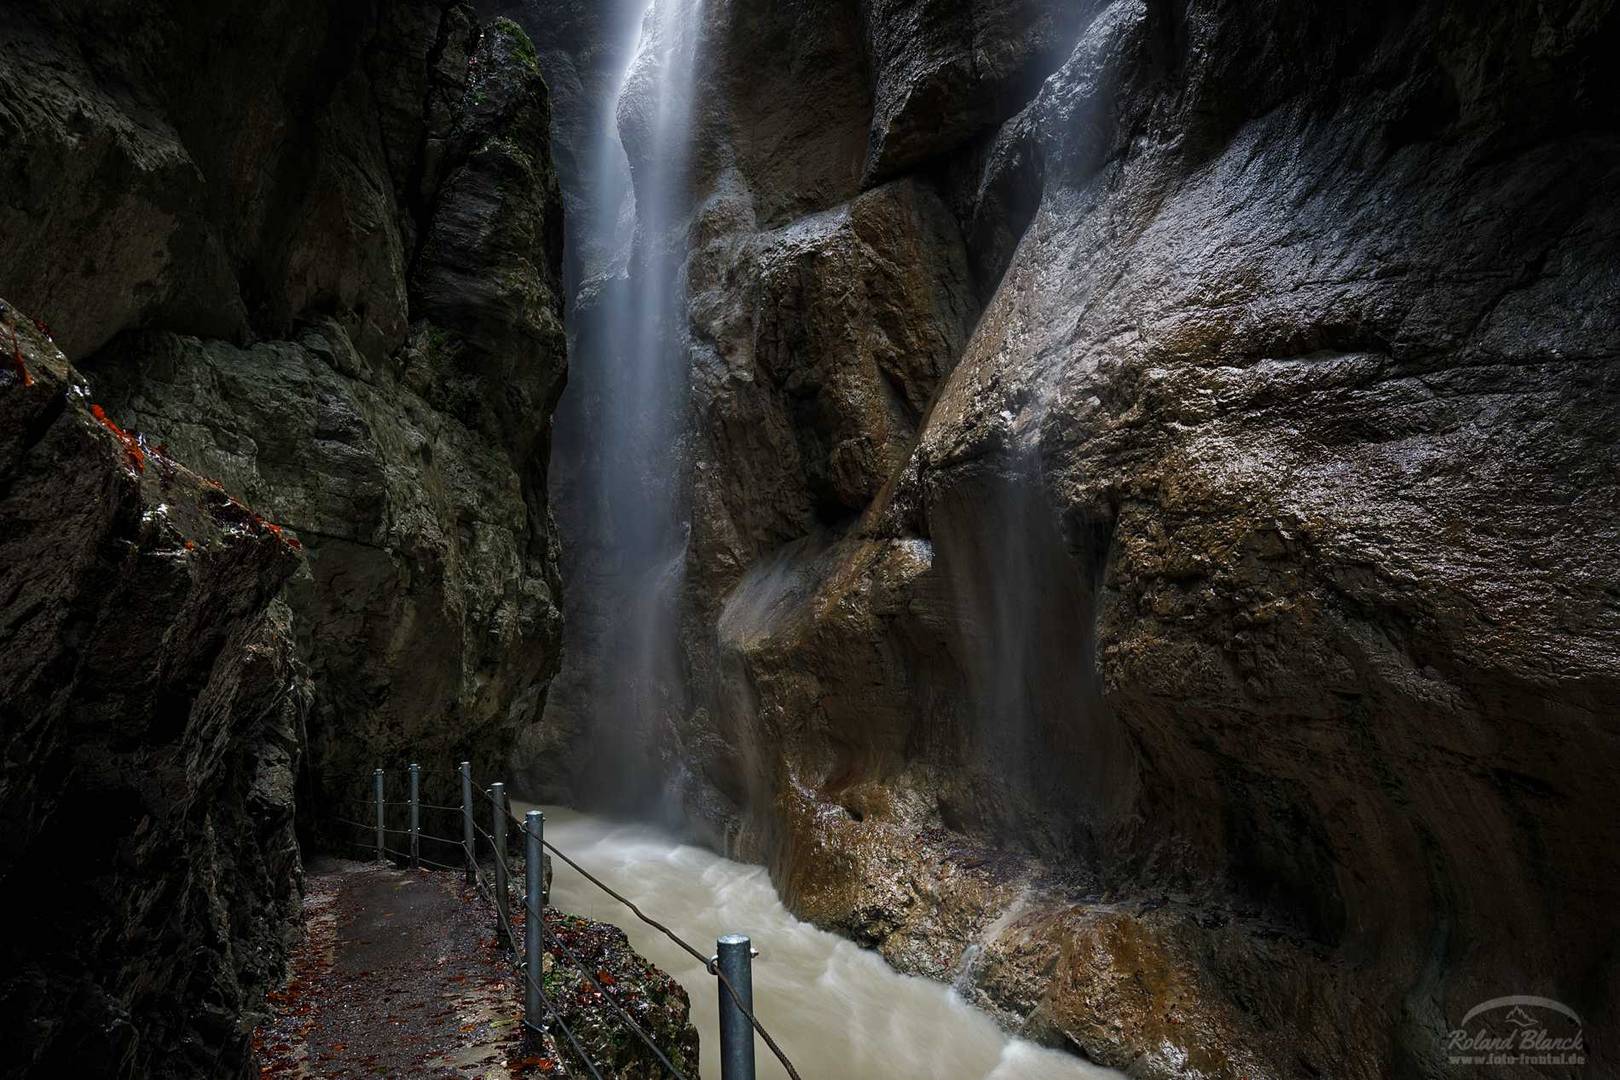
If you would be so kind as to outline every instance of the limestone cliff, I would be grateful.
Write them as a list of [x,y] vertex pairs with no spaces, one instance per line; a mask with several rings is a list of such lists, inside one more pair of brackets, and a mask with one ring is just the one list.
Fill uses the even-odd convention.
[[[550,418],[565,370],[560,308],[561,208],[547,150],[548,103],[531,42],[510,22],[481,31],[469,9],[454,3],[342,6],[314,4],[181,7],[159,17],[52,4],[21,21],[5,83],[9,191],[0,241],[10,294],[52,325],[118,423],[143,432],[301,538],[308,563],[288,591],[303,657],[315,680],[311,781],[324,799],[362,795],[352,780],[414,756],[447,791],[454,760],[472,754],[487,775],[516,726],[536,708],[556,663],[560,589],[545,487]],[[276,43],[262,64],[241,59],[258,34]]]
[[[1446,1075],[1445,1034],[1475,1002],[1512,992],[1555,996],[1582,1013],[1594,1044],[1620,1020],[1614,964],[1616,711],[1620,631],[1617,456],[1620,105],[1604,67],[1620,36],[1614,4],[1376,5],[1334,10],[1279,4],[917,0],[823,3],[702,3],[692,185],[683,222],[691,398],[678,448],[690,527],[682,600],[680,709],[656,721],[689,810],[742,853],[770,864],[791,905],[916,971],[959,979],[1013,1027],[1147,1076]],[[532,25],[575,26],[573,48],[541,56],[568,93],[590,93],[616,56],[562,0],[496,4]],[[534,741],[591,756],[590,702],[562,694]],[[564,666],[607,665],[580,621]],[[578,169],[563,176],[572,206],[591,204]],[[586,274],[574,303],[587,319],[599,287]]]
[[[353,838],[330,824],[342,801],[368,793],[371,768],[422,761],[428,799],[449,802],[454,762],[470,756],[485,777],[504,761],[515,731],[537,712],[558,661],[560,583],[546,480],[552,410],[563,385],[561,202],[548,152],[549,101],[532,42],[509,21],[480,26],[471,8],[449,0],[142,4],[58,1],[7,6],[0,48],[0,282],[33,383],[0,369],[2,541],[7,547],[0,647],[4,699],[6,854],[0,877],[47,931],[20,945],[6,971],[7,1066],[44,1075],[236,1075],[248,1068],[243,1015],[278,967],[299,884],[292,807],[303,839],[333,846]],[[145,468],[121,465],[117,429]]]
[[247,1031],[241,1021],[274,979],[298,908],[299,851],[294,835],[294,783],[309,687],[294,654],[290,614],[276,596],[299,564],[296,541],[153,445],[140,442],[109,419],[82,379],[27,315],[8,306],[2,315],[8,364],[0,379],[0,625],[4,627],[4,662],[0,664],[0,732],[8,765],[0,782],[1,868],[14,929],[0,946],[0,992],[6,1040],[0,1059],[7,1076],[228,1076],[247,1069]]

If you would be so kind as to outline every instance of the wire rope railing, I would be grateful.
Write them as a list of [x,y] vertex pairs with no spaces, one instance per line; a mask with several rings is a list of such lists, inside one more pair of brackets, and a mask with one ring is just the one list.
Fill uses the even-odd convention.
[[[542,1002],[548,1018],[556,1023],[570,1047],[595,1080],[603,1079],[589,1055],[568,1026],[544,990],[543,983],[533,972],[518,946],[509,922],[501,923],[517,970],[525,981],[527,991],[532,989]],[[539,1034],[527,1016],[524,1021],[526,1029],[535,1034]],[[472,869],[476,879],[481,876],[475,862]]]
[[[686,1080],[684,1074],[672,1064],[651,1038],[621,1004],[601,983],[586,964],[572,950],[553,934],[542,929],[542,937],[549,942],[553,950],[561,951],[592,987],[638,1037],[646,1044],[665,1071],[676,1080]],[[525,918],[541,918],[531,907],[525,911]]]
[[802,1080],[784,1052],[760,1023],[731,980],[718,964],[718,957],[705,957],[694,947],[665,925],[645,914],[638,905],[607,885],[549,842],[544,842],[545,848],[598,888],[627,908],[641,921],[658,931],[705,966],[731,998],[731,1002],[765,1043],[793,1080]]
[[[526,1042],[542,1038],[554,1022],[568,1046],[592,1077],[601,1080],[601,1073],[543,986],[541,956],[545,952],[567,960],[635,1038],[649,1049],[662,1070],[674,1080],[687,1078],[579,955],[545,925],[547,900],[542,863],[547,851],[696,960],[716,979],[721,992],[721,1051],[723,1080],[752,1080],[754,1073],[753,1035],[758,1035],[792,1080],[802,1080],[792,1062],[753,1012],[751,962],[758,954],[742,934],[719,937],[715,956],[708,956],[543,837],[543,813],[531,810],[522,821],[513,813],[500,782],[485,787],[472,784],[470,763],[463,762],[457,774],[462,786],[463,806],[456,807],[422,801],[419,796],[420,766],[410,765],[410,800],[389,800],[384,797],[384,771],[374,770],[374,799],[364,804],[376,817],[372,823],[335,815],[330,820],[371,835],[371,841],[347,841],[384,861],[388,856],[412,866],[466,874],[466,884],[495,904],[497,941],[503,940],[524,983]],[[521,899],[525,940],[520,946],[509,906],[513,866],[508,860],[508,824],[518,824],[526,846],[522,865],[527,881]],[[459,841],[422,830],[420,822],[422,809],[461,815],[464,835]],[[462,849],[465,865],[459,868],[420,855],[422,840]],[[475,821],[472,793],[476,791],[491,806],[490,830]],[[409,809],[410,828],[401,829],[387,825],[387,809],[402,806]],[[488,882],[478,858],[481,839],[492,859],[493,880]],[[388,836],[407,836],[409,852],[389,845]]]

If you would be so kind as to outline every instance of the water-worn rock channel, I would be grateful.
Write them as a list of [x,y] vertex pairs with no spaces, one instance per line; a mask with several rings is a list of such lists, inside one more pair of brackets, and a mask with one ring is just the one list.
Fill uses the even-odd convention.
[[[545,808],[547,838],[615,889],[689,941],[704,948],[725,932],[747,932],[762,955],[755,963],[753,978],[758,1016],[804,1077],[880,1080],[1122,1080],[1123,1074],[1008,1036],[943,983],[897,973],[877,955],[793,916],[783,905],[763,868],[728,860],[655,827],[617,822],[550,806]],[[699,1028],[703,1076],[718,1076],[716,980],[685,952],[565,866],[555,866],[552,900],[558,907],[622,925],[637,951],[677,978],[689,993],[693,1023]],[[761,1044],[757,1049],[761,1077],[776,1080],[787,1075]]]

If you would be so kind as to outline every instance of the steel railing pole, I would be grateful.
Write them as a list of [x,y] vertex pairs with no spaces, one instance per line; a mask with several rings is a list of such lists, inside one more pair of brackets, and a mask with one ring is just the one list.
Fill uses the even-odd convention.
[[420,765],[412,762],[409,766],[409,777],[410,843],[409,847],[410,863],[413,868],[420,866],[420,804],[419,800],[420,778]]
[[384,792],[384,771],[380,768],[375,768],[373,776],[374,797],[375,805],[376,857],[378,861],[383,861],[385,857],[385,815]]
[[544,1021],[540,989],[540,981],[544,975],[541,947],[544,912],[543,877],[543,813],[537,810],[529,810],[525,816],[525,961],[527,969],[525,1007],[526,1020],[531,1031],[542,1029]]
[[[750,1020],[737,1005],[725,983],[718,984],[721,1070],[721,1080],[756,1080],[753,1030]],[[717,939],[716,967],[749,1012],[753,1011],[751,972],[752,949],[749,937],[739,934],[728,934]]]
[[506,821],[507,815],[504,784],[496,781],[490,789],[493,802],[492,841],[495,851],[494,871],[495,899],[497,922],[497,943],[504,948],[510,945],[509,936],[508,885],[505,861],[506,851]]
[[476,885],[476,845],[474,828],[472,779],[470,762],[462,761],[459,768],[462,792],[463,843],[466,861],[466,885],[471,886]]

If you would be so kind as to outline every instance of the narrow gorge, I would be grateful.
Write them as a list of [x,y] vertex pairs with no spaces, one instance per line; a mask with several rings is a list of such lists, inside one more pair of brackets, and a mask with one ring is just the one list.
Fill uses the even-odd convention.
[[[0,948],[5,1077],[580,1076],[717,1076],[710,974],[548,861],[537,924],[603,942],[606,983],[563,987],[556,949],[498,989],[517,1009],[536,970],[587,1047],[526,1026],[522,1052],[430,1070],[309,1051],[286,1073],[265,1040],[321,942],[331,875],[386,874],[409,765],[420,766],[399,881],[453,883],[473,905],[523,843],[481,839],[492,790],[547,808],[555,840],[688,937],[754,933],[757,1011],[808,1080],[1129,1076],[1140,1080],[1518,1080],[1614,1075],[1620,1042],[1620,750],[1620,78],[1620,9],[1612,0],[1374,3],[1340,8],[1205,0],[186,0],[5,2],[0,64],[0,877],[19,923]],[[645,1057],[592,1007],[640,1008],[665,1056]]]

